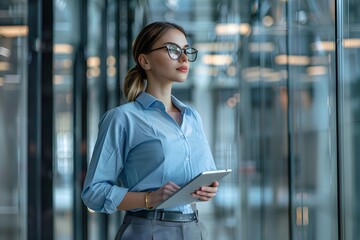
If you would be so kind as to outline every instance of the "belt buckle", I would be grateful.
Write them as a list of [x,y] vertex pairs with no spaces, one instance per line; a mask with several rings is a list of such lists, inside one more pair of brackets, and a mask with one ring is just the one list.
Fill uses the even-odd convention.
[[165,218],[165,214],[166,212],[165,211],[161,211],[160,214],[161,214],[160,217],[161,222],[162,221],[166,221]]
[[193,221],[197,220],[197,218],[195,214],[193,216],[189,216],[176,213],[166,212],[167,211],[163,211],[161,212],[160,213],[159,220],[163,221],[180,222],[186,222]]
[[[179,218],[175,217],[175,214],[177,213],[165,212],[167,211],[162,211],[160,216],[160,220],[163,221],[168,221],[173,222],[177,221],[176,222],[180,221],[180,222],[182,221],[178,219]],[[181,220],[182,216],[180,216],[180,218]]]

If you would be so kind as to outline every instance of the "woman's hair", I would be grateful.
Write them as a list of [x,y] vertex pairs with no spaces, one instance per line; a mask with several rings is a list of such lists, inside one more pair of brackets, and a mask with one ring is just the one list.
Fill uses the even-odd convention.
[[145,54],[149,53],[153,46],[160,37],[170,29],[176,29],[182,32],[186,36],[185,30],[180,26],[176,24],[168,22],[153,22],[143,28],[138,35],[133,45],[132,53],[136,66],[129,70],[125,78],[124,85],[124,94],[128,101],[134,101],[138,94],[145,89],[145,83],[146,75],[145,71],[138,62],[138,58],[140,54]]

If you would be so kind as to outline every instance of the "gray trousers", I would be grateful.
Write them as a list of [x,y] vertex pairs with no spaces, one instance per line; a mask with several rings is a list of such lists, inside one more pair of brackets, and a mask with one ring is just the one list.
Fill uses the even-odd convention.
[[120,227],[115,239],[116,240],[182,240],[206,240],[206,230],[202,223],[198,221],[188,222],[183,223],[175,222],[168,222],[156,220],[152,220],[131,216],[126,215],[124,218],[123,223]]

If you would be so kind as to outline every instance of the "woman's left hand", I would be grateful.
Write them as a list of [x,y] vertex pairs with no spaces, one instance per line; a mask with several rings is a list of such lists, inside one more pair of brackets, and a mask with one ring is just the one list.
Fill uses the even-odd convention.
[[219,182],[215,181],[209,186],[203,186],[201,187],[191,195],[195,198],[197,198],[201,201],[209,201],[211,198],[215,197],[216,194],[219,186]]

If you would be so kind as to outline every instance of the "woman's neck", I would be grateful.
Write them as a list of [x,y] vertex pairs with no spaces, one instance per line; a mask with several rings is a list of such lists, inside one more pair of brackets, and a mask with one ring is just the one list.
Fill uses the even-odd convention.
[[153,96],[159,100],[163,103],[166,109],[166,111],[173,111],[173,108],[175,108],[172,103],[171,98],[171,84],[170,86],[161,88],[157,87],[156,88],[149,86],[148,85],[145,91]]

